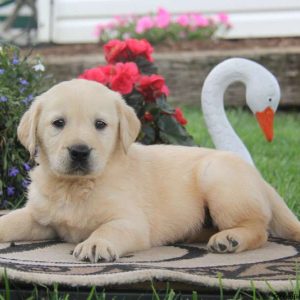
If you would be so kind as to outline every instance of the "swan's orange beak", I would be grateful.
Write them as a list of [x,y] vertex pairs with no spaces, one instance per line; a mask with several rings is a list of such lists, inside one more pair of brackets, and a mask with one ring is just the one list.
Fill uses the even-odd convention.
[[259,112],[258,112],[255,114],[258,122],[261,128],[262,129],[267,140],[270,142],[273,140],[273,129],[274,117],[275,113],[272,108],[269,107],[264,110],[265,111]]

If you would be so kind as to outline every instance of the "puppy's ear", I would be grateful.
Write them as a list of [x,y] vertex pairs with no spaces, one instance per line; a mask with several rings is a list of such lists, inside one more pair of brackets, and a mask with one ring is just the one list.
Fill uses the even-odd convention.
[[25,148],[29,151],[30,155],[31,158],[35,157],[34,156],[37,144],[37,126],[40,113],[40,104],[38,100],[35,100],[32,104],[30,108],[25,113],[22,117],[17,130],[17,134],[20,141]]
[[127,105],[123,99],[118,99],[117,103],[117,107],[119,115],[120,122],[119,125],[120,136],[122,145],[125,152],[126,154],[127,152],[129,147],[136,139],[139,133],[141,126],[141,124],[134,110],[128,105]]

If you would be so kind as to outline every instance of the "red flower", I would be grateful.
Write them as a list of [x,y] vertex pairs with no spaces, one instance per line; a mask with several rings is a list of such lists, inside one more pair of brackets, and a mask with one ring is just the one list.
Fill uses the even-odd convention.
[[89,69],[84,71],[78,78],[82,78],[83,79],[95,81],[100,83],[105,84],[107,80],[106,81],[106,76],[103,72],[100,66],[95,68]]
[[124,61],[128,60],[127,46],[125,42],[124,41],[116,40],[112,40],[110,41],[104,45],[103,50],[104,48],[104,54],[106,59],[108,63],[112,64],[117,62]]
[[165,86],[165,81],[163,77],[159,75],[156,75],[146,76],[145,75],[140,77],[139,81],[137,82],[136,89],[145,97],[145,101],[152,102],[154,102],[156,98],[160,97],[163,94],[168,95],[168,89],[166,85]]
[[136,57],[142,56],[146,58],[146,59],[151,62],[154,60],[151,56],[153,49],[149,42],[145,39],[141,40],[131,39],[125,40],[127,41],[113,40],[109,41],[108,43],[104,45],[104,51],[105,57],[108,63],[113,64],[119,62],[134,61]]
[[163,89],[161,90],[163,94],[165,94],[167,97],[169,94],[169,87],[168,89],[167,85],[165,85],[161,88]]
[[114,75],[115,77],[116,72],[115,70],[115,66],[111,64],[103,66],[100,67],[100,68],[103,73],[107,79],[107,80],[109,83]]
[[141,56],[145,57],[148,61],[153,62],[153,57],[152,59],[151,55],[153,52],[153,48],[148,41],[144,39],[140,40],[134,39],[130,39],[126,40],[126,45],[129,51],[131,56],[133,59],[139,56]]
[[108,65],[101,68],[107,79],[108,85],[112,90],[119,92],[122,94],[128,94],[132,92],[133,87],[139,76],[139,72],[137,67],[135,63],[131,62],[127,63],[118,63],[115,65]]
[[152,114],[150,112],[146,111],[144,115],[144,120],[150,122],[154,120],[154,118]]
[[183,113],[180,108],[176,108],[175,111],[175,113],[173,115],[176,119],[181,125],[185,125],[187,124],[187,120],[184,117]]
[[129,94],[132,90],[135,83],[139,77],[139,71],[136,64],[132,62],[127,63],[118,63],[115,65],[100,66],[96,68],[86,70],[84,73],[79,76],[79,78],[96,81],[106,85],[113,90],[121,93],[122,94]]
[[135,83],[139,76],[139,72],[137,67],[135,63],[130,62],[124,64],[120,63],[116,64],[115,68],[116,70],[116,76],[112,79],[111,83],[111,87],[113,90],[118,91],[123,94],[127,94],[131,92]]

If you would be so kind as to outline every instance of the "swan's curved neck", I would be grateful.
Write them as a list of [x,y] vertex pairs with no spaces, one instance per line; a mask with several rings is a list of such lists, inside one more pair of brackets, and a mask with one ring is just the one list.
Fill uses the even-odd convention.
[[224,94],[228,86],[232,83],[237,81],[241,81],[247,86],[251,78],[251,74],[253,74],[253,66],[247,63],[247,61],[242,59],[231,59],[233,60],[228,60],[215,67],[208,76],[205,81],[202,90],[202,109],[207,127],[210,134],[217,149],[234,152],[251,164],[254,165],[253,161],[249,152],[232,127],[227,119],[224,108]]

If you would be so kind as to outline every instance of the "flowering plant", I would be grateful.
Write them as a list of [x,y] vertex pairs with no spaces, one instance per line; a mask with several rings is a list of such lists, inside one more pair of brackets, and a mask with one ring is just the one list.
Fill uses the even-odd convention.
[[46,84],[50,78],[44,75],[45,68],[38,58],[34,64],[29,63],[29,56],[25,57],[21,57],[18,48],[7,45],[0,48],[0,154],[0,208],[11,208],[17,206],[23,202],[26,189],[29,182],[26,176],[31,167],[28,154],[21,144],[17,141],[17,126],[22,115],[36,95],[48,87]]
[[227,29],[231,27],[228,15],[223,12],[213,16],[207,17],[199,13],[189,13],[173,16],[165,8],[159,8],[155,15],[153,14],[140,17],[136,16],[118,16],[108,23],[97,25],[95,33],[100,39],[100,41],[104,43],[114,38],[117,39],[125,40],[129,38],[146,39],[153,44],[164,41],[169,41],[188,40],[209,38],[213,35],[215,31],[221,27]]
[[179,108],[173,109],[166,100],[169,93],[168,88],[163,77],[157,73],[157,69],[153,62],[154,61],[152,55],[153,49],[147,40],[126,39],[126,41],[116,40],[112,40],[104,46],[104,53],[108,64],[104,66],[99,66],[85,71],[78,77],[83,79],[92,80],[101,83],[113,90],[122,94],[127,104],[133,107],[142,124],[142,128],[138,140],[145,144],[165,143],[170,144],[195,145],[193,139],[187,132],[184,126],[187,122]]

